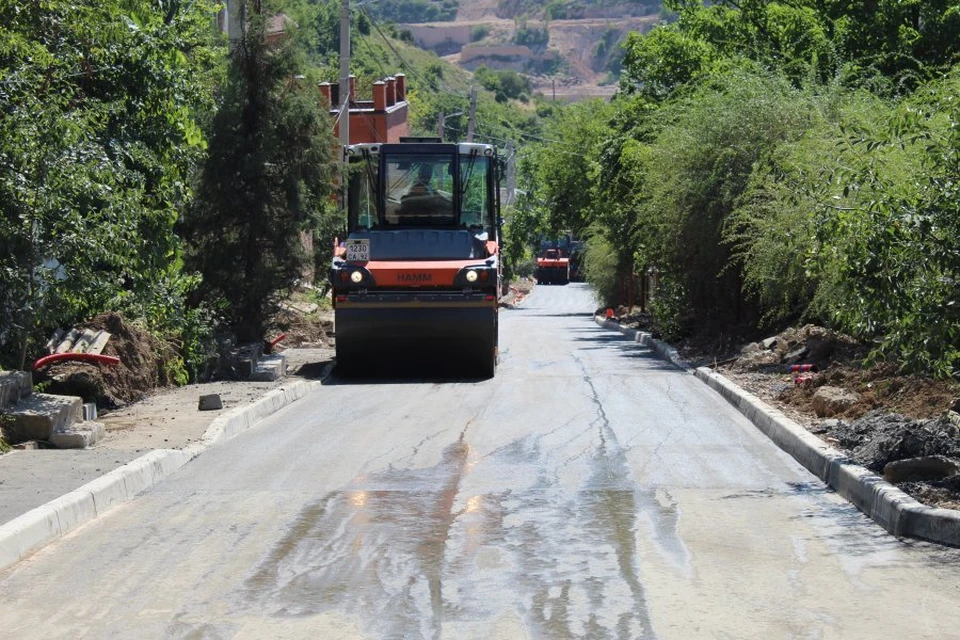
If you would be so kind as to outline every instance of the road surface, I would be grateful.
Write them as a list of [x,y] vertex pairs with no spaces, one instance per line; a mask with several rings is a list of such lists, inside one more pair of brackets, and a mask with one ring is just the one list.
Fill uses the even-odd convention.
[[808,474],[702,383],[592,322],[593,299],[584,285],[538,288],[522,307],[502,314],[502,364],[495,379],[480,382],[398,378],[350,381],[331,378],[323,389],[197,459],[163,484],[0,574],[0,635],[12,638],[652,638],[960,638],[960,552],[891,537]]

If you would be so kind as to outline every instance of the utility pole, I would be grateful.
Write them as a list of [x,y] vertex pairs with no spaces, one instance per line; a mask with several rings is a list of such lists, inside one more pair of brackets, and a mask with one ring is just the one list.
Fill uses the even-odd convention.
[[507,157],[506,170],[506,202],[508,206],[514,203],[516,187],[516,173],[515,154],[512,141],[508,141],[506,147],[505,152]]
[[341,0],[340,53],[340,72],[338,98],[340,104],[338,113],[341,150],[342,172],[341,184],[342,188],[340,205],[345,213],[348,209],[348,200],[349,186],[348,174],[349,162],[344,149],[350,142],[349,122],[350,116],[349,112],[350,40],[350,11],[349,0]]
[[473,142],[476,117],[476,112],[478,95],[476,85],[471,90],[470,97],[469,116],[466,142],[471,143]]
[[340,104],[339,121],[340,143],[344,146],[349,145],[350,141],[349,128],[349,87],[350,65],[350,11],[349,0],[341,0],[340,52],[340,66],[339,99]]

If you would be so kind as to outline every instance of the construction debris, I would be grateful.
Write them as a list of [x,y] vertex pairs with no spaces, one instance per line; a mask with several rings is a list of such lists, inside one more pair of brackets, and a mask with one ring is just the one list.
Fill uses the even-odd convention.
[[112,335],[108,331],[88,328],[79,329],[75,327],[68,332],[62,329],[57,329],[46,346],[49,354],[76,353],[101,354]]

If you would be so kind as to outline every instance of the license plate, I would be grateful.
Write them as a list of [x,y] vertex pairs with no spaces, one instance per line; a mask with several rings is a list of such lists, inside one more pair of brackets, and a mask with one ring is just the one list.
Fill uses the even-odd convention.
[[368,239],[361,239],[359,240],[348,241],[346,245],[346,260],[351,261],[366,262],[370,260],[370,243]]

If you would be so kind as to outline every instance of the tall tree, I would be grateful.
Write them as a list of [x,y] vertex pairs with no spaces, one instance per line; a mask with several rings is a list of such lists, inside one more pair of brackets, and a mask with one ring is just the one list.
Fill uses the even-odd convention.
[[261,0],[248,0],[242,37],[231,52],[231,63],[219,110],[212,125],[209,156],[200,178],[197,201],[184,222],[183,231],[190,245],[188,263],[203,274],[202,293],[225,302],[225,315],[242,341],[262,338],[265,324],[282,293],[290,289],[307,268],[313,267],[313,257],[305,253],[300,233],[314,233],[327,218],[327,205],[333,186],[333,151],[332,124],[314,88],[297,79],[302,66],[294,39],[268,43],[265,26],[273,8]]

